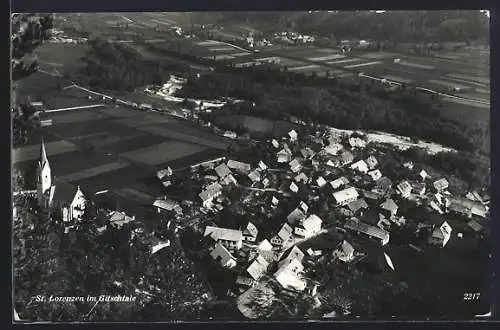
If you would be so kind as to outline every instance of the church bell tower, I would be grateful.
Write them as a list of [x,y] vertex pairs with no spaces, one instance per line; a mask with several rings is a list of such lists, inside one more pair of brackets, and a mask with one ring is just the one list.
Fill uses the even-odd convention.
[[52,181],[51,170],[49,162],[47,156],[44,141],[42,140],[40,152],[40,156],[39,161],[37,165],[37,193],[39,205],[42,207],[48,207],[50,199],[50,193],[52,185]]

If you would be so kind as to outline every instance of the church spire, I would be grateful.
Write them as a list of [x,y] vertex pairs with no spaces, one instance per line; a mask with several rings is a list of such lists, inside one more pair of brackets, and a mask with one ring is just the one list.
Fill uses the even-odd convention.
[[40,154],[40,162],[42,167],[42,169],[47,162],[48,164],[48,160],[45,147],[43,138],[42,138]]

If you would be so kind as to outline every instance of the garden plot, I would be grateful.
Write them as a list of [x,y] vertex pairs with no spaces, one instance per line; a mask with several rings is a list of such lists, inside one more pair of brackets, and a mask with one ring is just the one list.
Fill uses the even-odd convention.
[[126,167],[131,164],[124,162],[118,161],[94,167],[90,168],[77,172],[76,172],[60,177],[63,180],[71,182],[80,180],[99,175],[106,173],[112,172]]
[[188,156],[202,151],[206,149],[205,147],[195,144],[179,141],[170,141],[129,152],[123,153],[120,155],[135,162],[143,163],[149,165],[156,165]]
[[[37,160],[40,156],[40,145],[33,145],[17,148],[12,150],[12,163],[18,163],[28,161],[32,161]],[[48,157],[60,154],[74,151],[78,149],[76,145],[70,142],[63,140],[59,140],[61,141],[56,141],[45,143],[46,152]]]

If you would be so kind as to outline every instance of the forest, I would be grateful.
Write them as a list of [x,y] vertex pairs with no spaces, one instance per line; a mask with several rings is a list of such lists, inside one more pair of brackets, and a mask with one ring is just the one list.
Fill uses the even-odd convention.
[[374,84],[363,82],[346,82],[333,79],[303,76],[286,72],[270,72],[253,68],[248,68],[243,70],[229,69],[224,72],[216,72],[204,75],[197,79],[190,79],[185,87],[177,93],[181,97],[198,97],[208,99],[225,96],[248,100],[250,102],[228,105],[222,114],[244,114],[264,117],[272,119],[286,119],[293,115],[304,120],[333,126],[342,129],[355,129],[378,130],[406,136],[410,136],[439,143],[460,150],[475,152],[479,150],[483,144],[484,139],[489,138],[489,126],[484,123],[465,123],[443,118],[439,112],[439,100],[429,96],[420,95],[409,87],[389,92]]
[[190,69],[188,66],[172,61],[167,60],[159,61],[150,61],[143,58],[142,54],[133,48],[127,45],[111,43],[100,38],[94,38],[89,41],[89,49],[81,60],[85,63],[73,78],[77,79],[87,86],[109,90],[124,91],[133,91],[138,87],[154,84],[160,84],[168,79],[173,72],[184,72]]

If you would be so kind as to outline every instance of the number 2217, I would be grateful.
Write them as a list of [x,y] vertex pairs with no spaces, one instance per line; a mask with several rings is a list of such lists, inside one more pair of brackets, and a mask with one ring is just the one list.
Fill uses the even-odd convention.
[[478,300],[480,296],[480,293],[464,293],[463,299],[466,300]]

